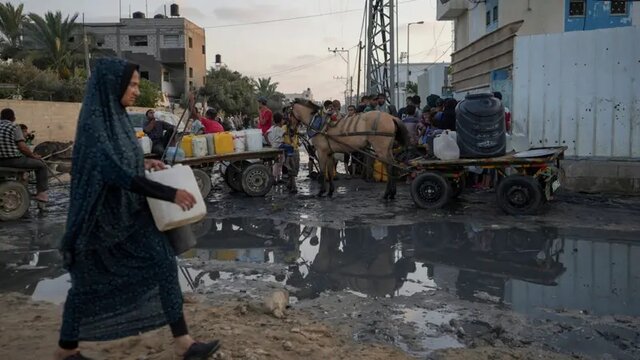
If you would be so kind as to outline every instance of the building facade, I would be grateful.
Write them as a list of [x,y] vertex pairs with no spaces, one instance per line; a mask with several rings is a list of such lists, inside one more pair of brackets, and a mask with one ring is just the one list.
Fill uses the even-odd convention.
[[204,85],[206,73],[206,44],[205,30],[185,18],[176,17],[164,18],[141,18],[123,19],[118,23],[94,23],[85,25],[86,32],[92,43],[92,54],[109,54],[124,58],[139,65],[141,76],[159,85],[166,98],[170,100],[177,100],[191,89],[196,89]]
[[423,100],[422,105],[426,104],[425,100],[429,95],[434,94],[444,98],[452,96],[451,88],[449,84],[448,75],[450,64],[448,63],[437,63],[426,68],[423,73],[418,76],[417,85],[418,83],[418,94],[421,98]]

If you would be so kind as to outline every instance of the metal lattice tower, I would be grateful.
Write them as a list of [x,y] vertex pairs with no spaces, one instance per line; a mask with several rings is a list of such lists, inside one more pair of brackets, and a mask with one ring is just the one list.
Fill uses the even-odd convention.
[[396,0],[367,0],[368,16],[367,39],[367,58],[366,79],[367,83],[366,87],[368,94],[381,93],[385,93],[389,102],[395,102],[395,87],[396,81],[395,66],[395,3]]

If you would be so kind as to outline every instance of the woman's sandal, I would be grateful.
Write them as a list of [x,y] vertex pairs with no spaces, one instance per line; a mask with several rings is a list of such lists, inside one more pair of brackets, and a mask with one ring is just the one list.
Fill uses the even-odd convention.
[[75,354],[65,358],[64,360],[93,360],[89,358],[84,356],[80,353],[79,352]]
[[220,344],[218,340],[213,341],[208,343],[201,343],[197,342],[191,345],[187,352],[183,356],[183,360],[207,360],[215,353],[219,350]]

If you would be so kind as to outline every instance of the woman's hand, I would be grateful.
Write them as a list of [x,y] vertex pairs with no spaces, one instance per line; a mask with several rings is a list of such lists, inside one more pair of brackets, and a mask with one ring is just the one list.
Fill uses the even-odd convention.
[[166,169],[166,165],[161,161],[152,159],[146,159],[145,158],[144,163],[145,170],[162,170]]
[[175,198],[174,203],[181,207],[184,211],[187,211],[193,208],[196,203],[196,199],[195,198],[192,194],[185,190],[177,190]]

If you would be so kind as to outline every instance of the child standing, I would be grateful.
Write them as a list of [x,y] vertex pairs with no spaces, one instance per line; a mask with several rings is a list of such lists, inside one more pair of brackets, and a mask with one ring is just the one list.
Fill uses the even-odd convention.
[[[280,148],[283,143],[283,138],[285,133],[282,127],[283,116],[280,112],[273,115],[273,124],[266,133],[266,137],[268,142],[272,148]],[[273,166],[273,173],[274,179],[276,183],[282,183],[282,171],[284,163],[284,156],[280,155],[277,160]]]

